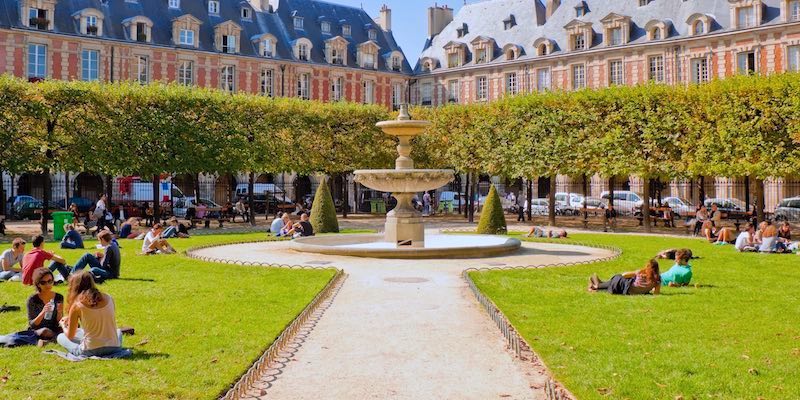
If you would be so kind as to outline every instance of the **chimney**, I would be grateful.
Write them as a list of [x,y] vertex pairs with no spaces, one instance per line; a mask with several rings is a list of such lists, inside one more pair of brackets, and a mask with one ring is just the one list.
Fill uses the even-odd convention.
[[561,2],[560,0],[547,0],[546,3],[546,18],[549,19],[559,6],[560,6]]
[[441,6],[436,5],[428,8],[428,36],[431,37],[438,35],[453,19],[453,10],[445,5]]
[[385,4],[381,7],[379,16],[376,22],[384,31],[391,31],[391,9]]
[[264,12],[273,12],[277,10],[279,5],[279,0],[249,0],[250,4],[255,8]]

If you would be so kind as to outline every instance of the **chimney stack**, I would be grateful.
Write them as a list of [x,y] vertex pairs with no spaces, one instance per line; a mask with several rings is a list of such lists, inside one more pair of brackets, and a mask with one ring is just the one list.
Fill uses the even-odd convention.
[[436,5],[428,8],[428,36],[431,37],[438,35],[453,19],[453,10],[445,5],[441,6]]
[[384,31],[391,31],[391,9],[385,4],[381,7],[379,16],[376,22]]
[[546,5],[546,18],[549,19],[559,6],[560,6],[561,2],[560,0],[547,0]]

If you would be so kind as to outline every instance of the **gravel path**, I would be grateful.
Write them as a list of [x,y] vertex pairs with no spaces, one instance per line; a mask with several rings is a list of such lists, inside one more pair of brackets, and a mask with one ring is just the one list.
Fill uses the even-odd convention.
[[506,348],[503,337],[476,301],[460,274],[467,267],[480,266],[525,265],[593,259],[609,255],[608,251],[557,244],[525,243],[519,254],[488,259],[460,260],[382,260],[316,255],[296,252],[287,248],[287,243],[278,242],[224,246],[199,250],[197,254],[219,258],[307,265],[332,265],[343,269],[349,275],[332,304],[275,379],[264,380],[253,393],[256,398],[284,399],[544,399],[542,388],[548,378],[531,364],[517,360]]

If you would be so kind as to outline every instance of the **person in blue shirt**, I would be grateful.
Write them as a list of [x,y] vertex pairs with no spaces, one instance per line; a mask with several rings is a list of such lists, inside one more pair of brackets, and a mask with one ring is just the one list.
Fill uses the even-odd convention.
[[661,274],[661,281],[663,286],[685,286],[690,283],[692,276],[692,267],[688,264],[691,257],[691,252],[687,249],[678,249],[675,255],[675,259],[676,263],[667,271]]
[[59,246],[63,249],[80,249],[84,248],[83,240],[80,234],[74,228],[73,224],[65,224],[64,226],[65,234]]

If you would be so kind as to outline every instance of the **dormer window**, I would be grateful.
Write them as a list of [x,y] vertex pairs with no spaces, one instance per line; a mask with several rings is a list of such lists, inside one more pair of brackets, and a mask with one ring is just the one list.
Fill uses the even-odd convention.
[[587,13],[587,9],[585,5],[582,4],[576,7],[575,8],[576,14],[576,18],[579,18],[585,16]]
[[180,0],[169,0],[168,3],[168,7],[172,9],[179,9],[180,7]]
[[704,34],[705,32],[705,26],[703,22],[704,21],[696,21],[693,26],[695,35]]
[[626,44],[628,42],[630,29],[630,17],[625,16],[614,13],[611,13],[602,19],[601,19],[604,29],[604,41],[607,46],[614,46]]
[[87,35],[92,35],[97,36],[98,34],[98,24],[97,17],[95,16],[87,16],[86,19],[86,25],[85,30]]
[[31,28],[41,30],[49,30],[50,21],[48,18],[48,10],[32,7],[29,9],[29,13],[28,26]]
[[321,28],[321,32],[324,34],[330,34],[331,29],[331,25],[329,22],[323,21],[320,26]]
[[241,33],[241,27],[237,24],[231,21],[227,21],[214,26],[215,44],[218,51],[230,54],[238,53],[240,51],[239,46],[239,41],[238,39]]
[[689,35],[691,36],[704,34],[710,31],[711,24],[711,20],[709,16],[704,14],[700,14],[696,13],[691,15],[687,20],[687,24],[689,27]]
[[613,28],[608,31],[609,32],[609,36],[608,41],[609,39],[609,45],[621,45],[623,40],[622,35],[622,29],[620,28]]
[[[764,7],[763,0],[729,0],[732,21],[736,21],[736,28],[741,29],[751,28],[760,25],[762,20]],[[787,3],[783,3],[781,8]]]
[[513,44],[507,44],[503,49],[503,54],[505,55],[505,59],[510,61],[518,58],[521,52],[521,50],[520,46]]
[[647,39],[651,41],[664,39],[667,37],[668,27],[666,22],[657,20],[652,20],[646,24],[644,28],[647,33]]
[[221,49],[223,53],[229,53],[231,54],[236,52],[236,45],[237,41],[235,36],[231,35],[223,35],[222,40]]
[[508,30],[515,26],[516,24],[515,18],[513,14],[511,14],[510,16],[503,21],[505,30]]
[[248,7],[242,7],[241,10],[241,18],[244,20],[251,20],[252,10]]
[[563,27],[567,32],[569,51],[575,51],[586,50],[591,46],[593,35],[592,23],[578,20],[573,20]]
[[459,54],[455,53],[451,53],[449,54],[448,55],[448,67],[451,68],[457,67],[461,66],[461,62]]
[[787,9],[785,13],[787,22],[790,21],[800,21],[800,0],[787,0],[786,5]]
[[536,56],[545,56],[551,54],[553,51],[553,41],[545,38],[538,38],[533,44],[536,51]]
[[464,64],[465,58],[465,52],[466,44],[459,42],[452,41],[447,43],[444,47],[445,51],[447,55],[447,68],[453,68],[460,67]]
[[487,61],[487,53],[486,49],[482,48],[478,49],[476,49],[475,54],[475,63],[486,63]]
[[173,19],[173,27],[172,35],[174,43],[183,46],[198,47],[199,43],[198,33],[202,22],[198,19],[190,14],[187,14]]
[[339,65],[345,65],[347,62],[346,55],[347,57],[347,48],[348,42],[340,36],[335,37],[325,41],[325,47],[326,59],[330,64]]
[[219,14],[219,10],[220,4],[219,6],[219,1],[214,0],[210,0],[208,3],[208,10],[209,14],[215,14],[213,15]]
[[754,9],[751,5],[747,7],[741,7],[736,9],[737,19],[737,27],[741,29],[745,28],[749,28],[755,26],[755,14]]
[[374,54],[368,53],[366,53],[362,55],[362,68],[373,69],[375,68],[375,59]]
[[143,43],[149,43],[151,40],[151,33],[153,24],[151,20],[144,16],[135,16],[122,21],[123,26],[126,30],[129,36],[129,40],[132,40]]
[[304,29],[304,25],[303,18],[301,17],[294,17],[293,21],[293,25],[295,29]]
[[180,31],[179,40],[179,45],[194,46],[195,44],[194,30],[185,29],[181,29]]
[[74,13],[73,16],[79,22],[79,29],[82,34],[94,36],[103,36],[102,26],[103,20],[103,15],[99,10],[92,8],[86,8]]
[[650,0],[639,0],[639,5],[640,7],[645,6],[649,4]]
[[572,50],[585,50],[586,48],[585,36],[582,34],[573,34],[571,36]]
[[309,61],[310,53],[310,46],[308,42],[304,41],[300,42],[296,45],[296,58],[301,61]]
[[435,67],[436,63],[435,59],[429,57],[425,57],[421,59],[421,68],[422,72],[428,72],[432,71]]
[[271,39],[266,39],[261,41],[261,55],[264,57],[270,58],[274,56],[273,44]]
[[344,59],[343,54],[339,49],[333,48],[332,48],[330,52],[330,56],[331,64],[337,65],[341,65],[344,64]]
[[397,55],[393,55],[391,58],[391,70],[397,72],[401,71],[402,67],[402,61],[401,57]]
[[343,25],[342,28],[342,35],[345,36],[351,36],[351,26],[349,25]]
[[369,40],[377,40],[377,31],[373,29],[368,30],[368,34]]
[[471,42],[473,49],[474,56],[474,60],[475,64],[486,63],[492,61],[494,58],[493,50],[495,46],[494,45],[494,40],[490,38],[483,36],[478,36]]
[[136,22],[136,41],[141,42],[147,42],[149,41],[148,32],[149,30],[146,24],[142,22],[138,22],[137,24]]
[[373,41],[367,41],[359,45],[357,54],[358,62],[361,68],[372,69],[377,69],[378,65],[378,56],[379,46]]

